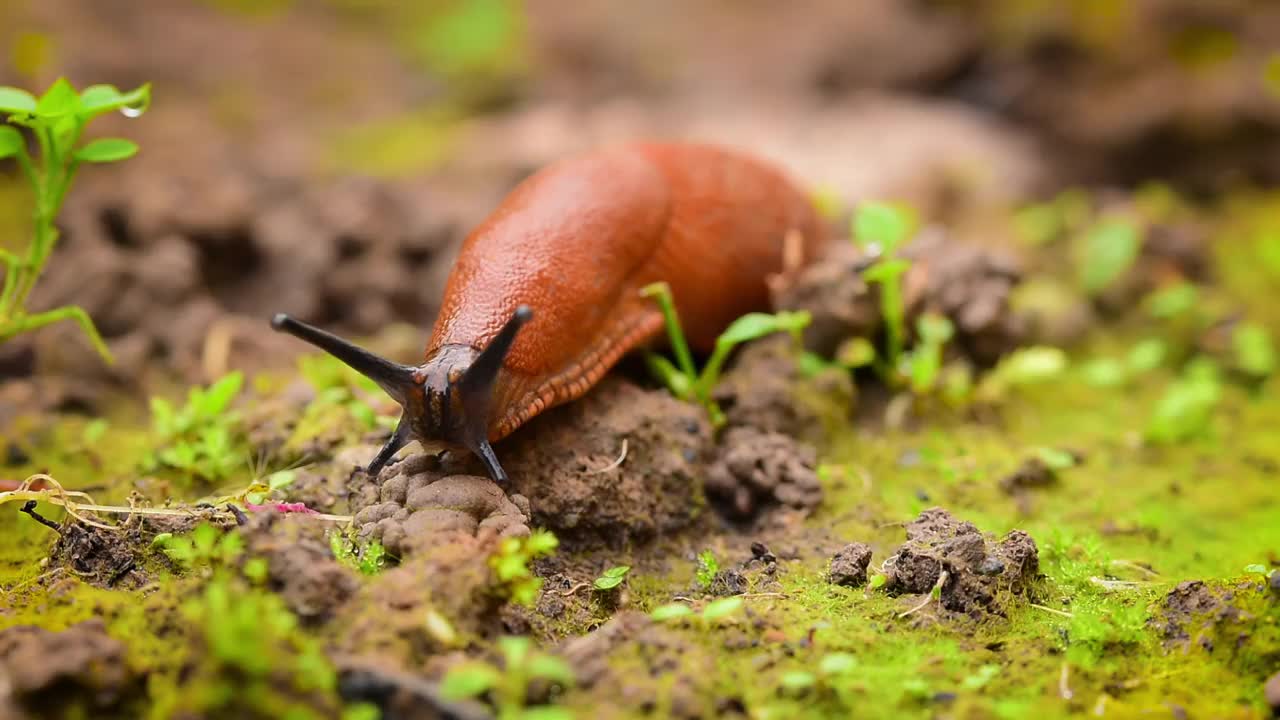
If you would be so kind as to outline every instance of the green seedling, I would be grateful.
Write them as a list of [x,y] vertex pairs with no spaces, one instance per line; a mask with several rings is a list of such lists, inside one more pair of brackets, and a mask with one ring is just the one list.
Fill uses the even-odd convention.
[[531,562],[538,558],[551,555],[558,546],[558,539],[549,531],[539,530],[524,538],[513,537],[504,539],[495,554],[490,558],[489,563],[495,574],[502,590],[514,603],[531,607],[536,601],[542,585],[542,578],[535,576],[530,567]]
[[913,222],[905,210],[889,204],[870,202],[862,204],[855,212],[852,221],[853,238],[856,243],[878,259],[862,273],[866,281],[879,286],[881,310],[886,330],[886,351],[885,364],[890,371],[898,368],[906,337],[906,316],[901,277],[910,269],[910,261],[896,257],[897,251],[913,232]]
[[340,532],[335,532],[330,535],[330,549],[336,559],[343,564],[366,575],[371,576],[380,573],[386,564],[388,554],[384,546],[376,540],[368,540],[360,541]]
[[602,591],[608,591],[616,588],[622,584],[630,570],[630,566],[616,566],[608,569],[599,577],[595,580],[593,584],[596,589]]
[[780,691],[790,696],[801,696],[814,692],[833,695],[846,707],[851,707],[855,696],[855,689],[849,681],[854,679],[858,666],[857,658],[851,654],[840,652],[825,654],[819,662],[816,671],[798,670],[787,672],[780,679]]
[[1084,190],[1072,189],[1064,191],[1048,202],[1027,206],[1015,213],[1013,220],[1015,229],[1020,237],[1029,245],[1038,246],[1048,245],[1079,229],[1087,220],[1092,210],[1088,194]]
[[1079,276],[1081,285],[1089,295],[1097,295],[1106,289],[1128,271],[1138,257],[1142,240],[1136,224],[1127,219],[1116,217],[1101,220],[1081,237]]
[[1047,382],[1059,377],[1067,370],[1069,362],[1066,353],[1061,349],[1049,346],[1033,346],[1019,349],[1002,359],[994,369],[983,377],[976,391],[979,397],[988,401],[1000,400],[1013,388]]
[[[0,117],[7,116],[8,124],[0,124],[0,160],[14,157],[34,194],[33,233],[24,253],[18,254],[0,248],[0,261],[5,267],[5,281],[0,296],[0,344],[20,334],[68,319],[78,323],[100,356],[109,364],[115,361],[88,314],[79,306],[66,306],[34,314],[27,313],[26,302],[50,258],[59,238],[56,221],[73,181],[83,163],[112,163],[132,157],[139,149],[131,140],[103,138],[80,144],[88,122],[99,116],[118,111],[132,118],[142,114],[151,102],[149,84],[125,94],[108,85],[94,85],[79,93],[65,78],[59,78],[39,99],[19,88],[0,87]],[[39,148],[39,158],[31,156],[26,139],[17,127],[26,128]]]
[[910,382],[912,391],[918,394],[924,394],[934,389],[941,375],[944,345],[954,336],[954,325],[944,316],[932,313],[926,313],[917,320],[917,334],[920,342],[906,355],[904,360],[910,371]]
[[344,435],[367,432],[380,427],[394,429],[396,419],[388,417],[380,417],[368,399],[384,396],[376,384],[329,355],[304,355],[298,359],[298,369],[315,391],[315,398],[309,403],[286,442],[286,447],[294,449],[318,438],[340,440]]
[[189,535],[177,536],[170,533],[158,533],[152,540],[152,547],[160,550],[172,561],[186,569],[204,568],[229,565],[239,557],[244,549],[243,537],[237,532],[223,532],[206,522],[195,528]]
[[1267,329],[1255,323],[1241,323],[1232,331],[1232,341],[1235,367],[1245,374],[1255,377],[1264,378],[1275,373],[1277,365],[1276,351],[1271,336]]
[[151,398],[152,432],[159,450],[146,459],[145,466],[151,472],[164,466],[212,481],[225,479],[241,466],[242,458],[238,429],[239,416],[229,407],[243,386],[243,373],[232,372],[206,388],[192,387],[185,406],[177,407],[164,398]]
[[706,550],[698,555],[698,566],[696,572],[696,578],[699,585],[705,589],[710,587],[720,569],[718,561],[714,554],[711,550]]
[[712,391],[718,382],[724,364],[735,347],[746,342],[779,332],[790,332],[800,343],[800,334],[811,320],[809,312],[750,313],[737,319],[718,337],[713,351],[701,373],[696,370],[690,350],[677,315],[674,301],[669,285],[663,281],[646,286],[640,294],[657,302],[665,318],[671,346],[676,359],[675,364],[663,356],[655,353],[647,353],[646,358],[650,370],[680,399],[701,404],[707,409],[713,426],[720,427],[726,422],[723,413],[711,397]]
[[549,720],[574,717],[568,709],[554,706],[527,707],[530,686],[537,681],[550,683],[562,691],[572,687],[576,680],[572,669],[559,657],[534,650],[530,638],[505,636],[497,641],[503,658],[501,668],[483,661],[466,661],[450,668],[440,685],[440,692],[445,699],[460,700],[488,695],[496,709],[498,720]]
[[1155,444],[1171,444],[1186,441],[1205,434],[1210,429],[1213,413],[1221,397],[1222,385],[1219,369],[1214,362],[1206,358],[1197,358],[1188,365],[1179,379],[1171,383],[1157,404],[1146,430],[1146,438]]
[[653,609],[649,616],[659,622],[667,622],[686,619],[696,618],[699,624],[705,628],[714,626],[723,622],[736,615],[745,607],[745,602],[741,596],[731,596],[714,600],[706,604],[700,612],[696,612],[688,605],[678,602],[665,604]]

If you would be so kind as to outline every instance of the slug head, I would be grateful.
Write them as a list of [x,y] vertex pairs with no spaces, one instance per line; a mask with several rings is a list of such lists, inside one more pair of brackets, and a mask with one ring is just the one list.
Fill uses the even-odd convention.
[[374,477],[398,451],[415,438],[426,447],[466,448],[478,456],[495,482],[505,484],[507,478],[489,442],[488,431],[494,383],[519,330],[533,316],[530,308],[521,304],[486,347],[478,352],[469,346],[451,345],[443,347],[421,366],[413,367],[391,362],[336,336],[283,314],[276,314],[270,323],[275,330],[288,333],[325,351],[374,382],[399,404],[404,411],[394,433],[365,470]]

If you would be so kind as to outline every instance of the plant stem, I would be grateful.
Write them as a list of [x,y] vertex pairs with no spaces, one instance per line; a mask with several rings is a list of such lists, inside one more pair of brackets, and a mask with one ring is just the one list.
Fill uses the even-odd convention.
[[66,306],[33,315],[20,314],[10,318],[0,319],[0,343],[24,332],[34,330],[64,320],[74,320],[89,338],[95,349],[108,364],[114,364],[113,356],[86,312],[78,306]]
[[698,377],[689,348],[677,315],[673,298],[669,285],[663,281],[648,286],[641,290],[641,294],[656,300],[664,316],[672,349],[680,368],[692,381]]

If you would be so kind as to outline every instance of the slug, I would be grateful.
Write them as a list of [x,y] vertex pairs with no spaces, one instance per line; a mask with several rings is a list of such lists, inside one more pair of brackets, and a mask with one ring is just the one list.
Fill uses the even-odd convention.
[[544,410],[582,396],[629,351],[654,344],[664,335],[664,319],[657,304],[639,291],[656,280],[668,282],[689,344],[696,352],[710,352],[718,335],[739,315],[768,308],[767,278],[784,270],[784,236],[795,231],[802,237],[799,262],[808,262],[826,237],[825,227],[809,197],[777,169],[748,155],[712,145],[679,143],[636,143],[577,156],[548,166],[521,182],[485,221],[466,237],[449,278],[422,365],[414,367],[388,361],[322,330],[279,313],[271,325],[324,350],[375,382],[404,408],[396,430],[365,471],[375,477],[395,453],[415,438],[428,450],[468,450],[479,457],[492,479],[502,485],[507,478],[491,446]]

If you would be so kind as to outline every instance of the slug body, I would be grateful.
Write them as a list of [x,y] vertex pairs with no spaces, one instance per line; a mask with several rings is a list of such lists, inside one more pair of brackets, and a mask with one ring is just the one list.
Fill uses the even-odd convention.
[[639,294],[642,287],[661,280],[669,284],[688,342],[697,351],[710,351],[719,333],[741,314],[768,308],[767,278],[784,270],[784,237],[797,231],[802,239],[801,263],[809,261],[827,235],[810,199],[776,169],[742,154],[709,145],[639,143],[554,163],[521,183],[488,218],[466,238],[448,282],[422,366],[408,367],[387,362],[317,329],[278,314],[272,325],[324,348],[376,381],[406,409],[398,430],[368,468],[373,475],[405,444],[415,438],[426,446],[465,447],[480,456],[496,482],[506,478],[490,446],[542,411],[583,395],[628,351],[652,344],[664,335],[664,319],[656,302]]

